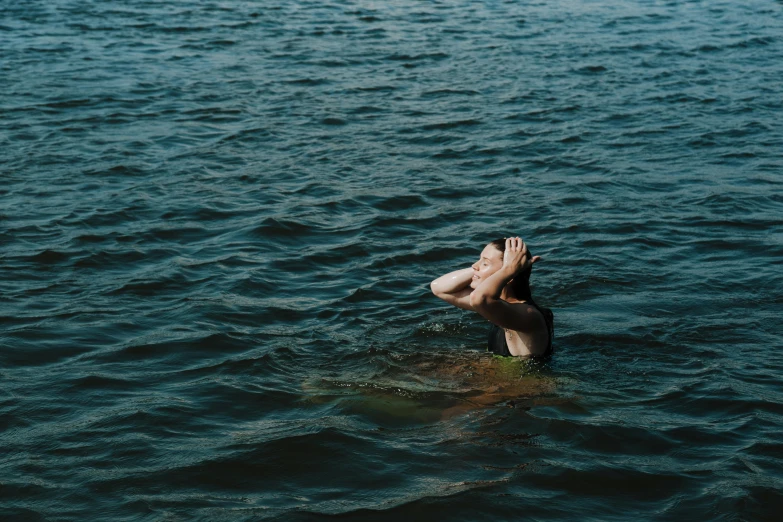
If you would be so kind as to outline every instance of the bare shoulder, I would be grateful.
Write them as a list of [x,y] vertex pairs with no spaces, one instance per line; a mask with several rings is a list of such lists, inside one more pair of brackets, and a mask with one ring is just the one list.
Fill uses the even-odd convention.
[[496,300],[489,300],[476,303],[475,311],[493,323],[503,328],[529,334],[538,330],[544,320],[542,315],[534,306],[524,302],[511,302],[500,299]]
[[512,354],[517,355],[543,355],[548,348],[550,340],[548,327],[546,318],[541,310],[535,306],[528,303],[516,303],[509,305],[515,309],[515,313],[519,318],[517,321],[517,328],[512,328],[514,335],[507,335],[507,343]]
[[519,316],[519,331],[524,331],[528,333],[541,327],[546,330],[546,320],[543,314],[539,308],[526,302],[517,302],[515,303],[509,303],[509,306],[513,308],[515,313]]
[[516,303],[509,303],[513,306],[521,313],[528,315],[539,316],[543,318],[543,314],[541,312],[537,307],[526,302],[518,302]]

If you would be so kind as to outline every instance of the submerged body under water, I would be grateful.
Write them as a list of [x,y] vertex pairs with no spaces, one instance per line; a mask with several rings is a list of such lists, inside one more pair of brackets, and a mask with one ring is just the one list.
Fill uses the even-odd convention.
[[557,400],[556,388],[557,378],[547,373],[543,363],[534,360],[477,353],[457,354],[453,352],[437,352],[429,355],[403,354],[391,355],[392,364],[383,371],[362,376],[351,374],[339,377],[319,378],[302,386],[306,399],[318,404],[333,401],[339,408],[368,415],[383,423],[387,422],[400,423],[434,422],[472,411],[500,405],[511,407]]
[[[513,2],[347,1],[91,2],[33,0],[3,7],[0,36],[0,259],[2,294],[0,309],[0,520],[318,520],[322,519],[769,520],[783,509],[782,275],[781,78],[783,74],[783,5],[769,0],[698,2]],[[486,321],[441,303],[426,286],[436,276],[471,264],[488,240],[519,234],[543,260],[532,274],[533,295],[555,314],[554,356],[542,365],[486,355]]]

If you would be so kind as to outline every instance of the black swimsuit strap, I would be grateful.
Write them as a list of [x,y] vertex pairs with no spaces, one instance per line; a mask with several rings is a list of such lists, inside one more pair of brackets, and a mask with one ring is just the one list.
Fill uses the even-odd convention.
[[501,356],[512,356],[509,350],[506,342],[505,331],[504,329],[492,323],[492,327],[489,332],[488,341],[488,348],[491,353]]

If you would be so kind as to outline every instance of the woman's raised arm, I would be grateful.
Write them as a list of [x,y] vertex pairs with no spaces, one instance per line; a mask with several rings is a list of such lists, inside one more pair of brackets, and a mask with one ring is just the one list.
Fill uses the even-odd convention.
[[527,252],[527,248],[520,238],[507,238],[504,253],[503,264],[501,268],[481,283],[468,297],[471,308],[496,325],[518,331],[530,331],[535,325],[534,309],[529,305],[510,304],[501,298],[502,293],[507,284],[517,275],[531,269],[533,264],[541,260],[540,256],[530,257]]
[[470,295],[472,291],[470,285],[474,271],[471,267],[454,271],[444,275],[432,281],[430,287],[434,295],[453,305],[466,310],[473,310],[470,304]]

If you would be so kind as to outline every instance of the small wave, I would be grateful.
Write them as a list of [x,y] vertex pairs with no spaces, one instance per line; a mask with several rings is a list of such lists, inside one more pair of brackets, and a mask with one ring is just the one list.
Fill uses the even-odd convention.
[[120,251],[105,251],[91,252],[74,263],[74,267],[81,268],[90,268],[103,269],[120,268],[142,262],[149,259],[149,254],[141,252],[134,249]]
[[75,99],[66,100],[58,101],[54,101],[43,104],[46,107],[50,108],[59,109],[80,108],[92,105],[99,102],[101,100],[96,100],[89,98],[79,98]]
[[739,48],[741,49],[757,47],[765,47],[772,44],[776,41],[774,37],[768,36],[764,36],[762,37],[755,37],[740,41],[736,43],[732,44],[727,47],[732,48]]
[[424,60],[433,60],[437,61],[445,59],[451,56],[445,53],[425,53],[414,55],[403,54],[399,54],[395,53],[386,57],[387,60],[396,61],[403,61],[410,62]]
[[582,74],[597,74],[606,72],[609,70],[605,66],[599,65],[587,65],[589,66],[584,66],[577,69],[576,68],[576,72]]
[[94,374],[75,378],[70,380],[69,384],[74,391],[87,390],[130,390],[135,388],[139,384],[132,380],[103,375]]
[[360,87],[356,87],[354,90],[362,92],[390,92],[397,91],[398,87],[391,85],[376,85],[378,86]]
[[[441,134],[417,135],[405,139],[405,142],[412,145],[435,146],[440,146],[452,143],[464,141],[464,137],[460,135]],[[415,130],[400,130],[399,133],[407,133],[416,132]]]
[[122,164],[100,169],[89,169],[84,172],[85,175],[94,176],[100,176],[104,175],[113,176],[143,176],[149,173],[144,168],[137,165],[127,165]]
[[119,286],[108,292],[109,295],[131,295],[151,297],[166,294],[175,294],[186,291],[189,287],[205,280],[207,278],[194,279],[187,277],[181,270],[163,275],[158,273],[142,279],[134,279]]
[[370,206],[375,209],[383,211],[397,211],[414,209],[420,207],[425,207],[429,206],[429,202],[419,194],[403,194],[401,195],[370,197],[362,198],[362,202]]
[[372,114],[386,112],[386,109],[380,107],[364,105],[350,110],[349,112],[353,114]]
[[478,91],[467,89],[437,89],[435,90],[426,91],[421,94],[421,97],[426,98],[437,98],[453,96],[476,96],[480,94]]
[[478,126],[484,123],[480,120],[476,119],[469,119],[465,120],[461,120],[450,122],[446,122],[423,125],[421,128],[424,130],[445,130],[462,127],[469,127]]
[[321,120],[320,123],[324,125],[331,126],[342,126],[347,124],[348,122],[345,120],[340,118],[332,117],[328,117]]
[[39,264],[48,265],[52,265],[63,264],[70,260],[73,254],[69,252],[63,252],[55,250],[46,249],[38,253],[24,258],[28,261]]
[[301,222],[290,219],[268,217],[262,220],[260,224],[252,229],[251,233],[262,238],[270,237],[283,238],[295,238],[309,235],[318,231],[313,227]]
[[434,159],[442,160],[453,159],[466,159],[470,158],[474,155],[476,151],[476,147],[470,147],[461,150],[457,150],[450,148],[446,148],[437,153],[433,154],[431,157]]
[[163,26],[155,24],[144,24],[144,28],[153,28],[164,33],[185,34],[192,33],[213,32],[214,28],[205,26]]
[[251,347],[245,340],[226,333],[214,333],[205,335],[196,333],[190,334],[165,334],[163,339],[156,339],[154,335],[149,342],[145,342],[143,338],[139,341],[134,341],[121,348],[106,350],[96,353],[95,357],[103,362],[110,362],[166,360],[187,362],[192,364],[195,359],[201,357],[209,357],[239,351],[247,350]]
[[328,79],[316,78],[302,78],[300,79],[288,80],[284,80],[283,83],[292,85],[311,86],[318,86],[330,83]]

